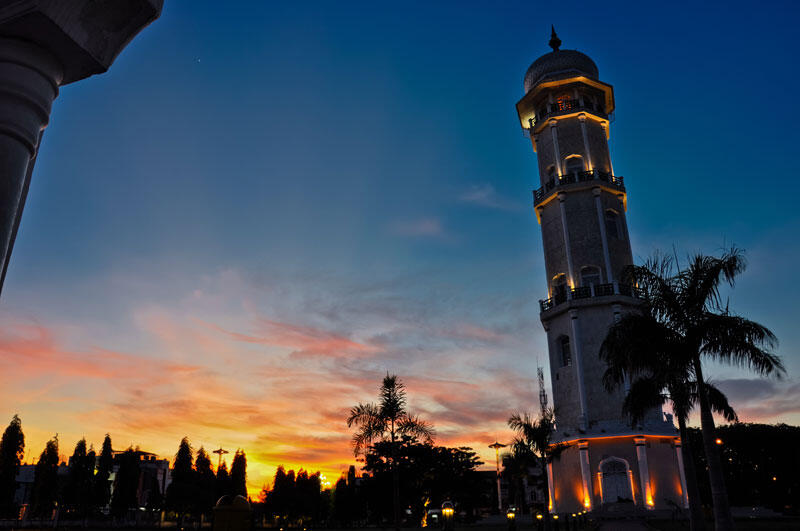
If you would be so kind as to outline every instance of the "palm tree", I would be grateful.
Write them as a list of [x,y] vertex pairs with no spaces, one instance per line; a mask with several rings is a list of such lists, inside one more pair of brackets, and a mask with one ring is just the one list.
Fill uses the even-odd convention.
[[431,425],[406,411],[406,398],[405,385],[395,376],[387,373],[381,385],[378,403],[359,404],[351,409],[347,422],[348,427],[356,426],[357,430],[353,437],[352,442],[355,456],[364,455],[371,448],[374,441],[386,442],[390,443],[390,469],[392,469],[394,522],[397,529],[400,525],[400,505],[399,472],[397,465],[397,445],[402,435],[421,439],[426,443],[432,443],[434,431]]
[[662,365],[662,371],[673,373],[673,365],[684,378],[679,377],[669,389],[678,401],[679,409],[695,402],[691,398],[693,391],[699,404],[704,449],[706,453],[716,529],[722,531],[734,529],[717,447],[713,414],[714,391],[705,381],[702,362],[703,358],[747,368],[761,375],[782,375],[785,371],[780,358],[770,351],[778,344],[774,334],[762,325],[731,313],[720,292],[723,283],[734,286],[736,277],[745,270],[746,264],[742,251],[733,247],[718,257],[701,255],[692,256],[684,269],[670,258],[657,255],[642,266],[629,266],[623,278],[638,288],[644,301],[640,316],[627,316],[611,327],[600,354],[607,359],[614,357],[628,360],[629,366],[620,365],[615,378],[626,372],[632,376],[648,374],[647,361],[640,358],[653,357]]
[[[612,326],[601,348],[600,357],[608,364],[603,379],[604,385],[609,392],[624,384],[628,377],[635,378],[623,402],[623,411],[629,415],[633,424],[637,424],[650,412],[670,402],[674,415],[678,422],[682,444],[681,451],[683,459],[690,513],[690,526],[693,531],[705,530],[705,524],[694,462],[686,425],[689,414],[698,400],[697,383],[691,380],[692,374],[691,365],[681,358],[681,352],[672,337],[652,315],[646,311],[641,314],[627,314]],[[706,389],[712,409],[730,422],[738,421],[737,415],[722,392],[706,381]],[[644,350],[649,350],[650,356],[640,356]]]
[[[554,415],[552,409],[544,409],[539,419],[534,419],[527,413],[515,413],[508,420],[508,426],[518,434],[513,443],[513,453],[518,457],[533,456],[537,459],[542,472],[545,503],[548,504],[550,499],[549,486],[547,478],[547,465],[556,457],[566,449],[566,445],[559,443],[553,443],[552,438],[554,431]],[[550,529],[549,519],[545,510],[544,530]]]

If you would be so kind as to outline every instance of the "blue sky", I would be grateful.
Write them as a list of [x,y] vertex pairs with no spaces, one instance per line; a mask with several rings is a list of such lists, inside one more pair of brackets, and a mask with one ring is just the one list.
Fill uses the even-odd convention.
[[[547,48],[551,22],[567,48],[579,49],[596,60],[602,80],[614,85],[617,107],[610,135],[615,173],[625,176],[634,255],[639,259],[658,249],[711,253],[732,242],[747,250],[751,266],[731,295],[732,308],[774,329],[789,372],[786,382],[752,382],[749,375],[723,367],[712,371],[749,420],[800,422],[796,270],[799,184],[792,171],[799,146],[795,23],[799,10],[792,2],[643,3],[595,2],[567,6],[541,2],[303,3],[167,1],[162,16],[134,40],[107,73],[61,88],[44,139],[4,290],[1,324],[6,345],[27,345],[50,356],[19,375],[6,365],[3,377],[28,389],[13,404],[4,398],[1,416],[20,412],[37,445],[54,432],[99,439],[105,431],[168,454],[185,433],[205,445],[225,443],[258,452],[264,478],[279,462],[314,463],[333,471],[346,464],[346,430],[333,420],[345,407],[375,394],[363,385],[389,369],[408,379],[414,407],[435,419],[443,440],[480,445],[504,433],[503,421],[511,410],[535,407],[535,368],[546,359],[537,301],[546,293],[540,234],[530,202],[538,180],[535,157],[514,113],[526,68]],[[220,390],[243,389],[230,408],[286,397],[324,381],[352,382],[351,387],[330,389],[331,405],[311,423],[330,422],[328,431],[286,448],[276,445],[297,433],[276,409],[255,409],[226,423],[207,421],[212,379]],[[63,368],[58,352],[79,363],[104,365],[110,351],[126,364],[168,364],[155,373],[175,371],[175,379],[129,382],[125,370],[102,372],[87,381]],[[127,420],[143,395],[168,416],[158,428]],[[164,406],[189,397],[199,400],[190,412]]]

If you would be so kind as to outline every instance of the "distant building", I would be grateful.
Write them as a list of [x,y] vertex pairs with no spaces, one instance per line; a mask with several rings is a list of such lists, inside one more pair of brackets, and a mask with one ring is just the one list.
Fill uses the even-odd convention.
[[[135,450],[139,461],[139,480],[137,492],[137,499],[139,506],[144,507],[163,498],[167,488],[171,482],[169,459],[159,459],[157,454],[143,451]],[[15,502],[21,506],[30,504],[32,495],[35,476],[35,464],[26,464],[21,466],[17,475],[17,489],[15,495]],[[110,478],[112,497],[114,488],[116,475],[119,469],[119,458],[123,451],[113,451],[114,461]],[[59,483],[65,483],[69,473],[69,466],[61,462],[58,468]]]
[[[140,507],[144,507],[162,500],[171,481],[169,459],[159,459],[158,454],[137,450],[134,451],[139,459],[139,482],[137,492],[137,500]],[[119,469],[119,458],[125,451],[113,451],[114,458],[113,471],[111,475],[112,487],[112,498],[116,475]]]
[[575,50],[559,50],[561,42],[554,31],[550,43],[553,50],[534,61],[524,77],[524,97],[516,104],[520,120],[537,154],[541,187],[534,191],[533,204],[542,233],[549,296],[540,302],[540,318],[547,335],[556,425],[555,441],[567,444],[568,448],[547,467],[551,512],[597,511],[617,505],[650,509],[687,505],[680,439],[670,417],[665,418],[660,409],[654,409],[634,428],[622,413],[624,388],[608,394],[601,380],[606,367],[599,358],[599,350],[609,328],[624,312],[636,312],[640,304],[635,287],[621,282],[621,271],[633,262],[626,218],[627,196],[622,177],[614,175],[608,142],[615,103],[613,87],[599,80],[598,68],[589,56]]

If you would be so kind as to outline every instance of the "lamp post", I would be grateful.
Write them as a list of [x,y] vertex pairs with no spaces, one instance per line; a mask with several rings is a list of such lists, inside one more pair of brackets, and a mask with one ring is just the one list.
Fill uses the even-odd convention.
[[495,449],[496,455],[496,480],[497,484],[498,506],[498,510],[502,512],[501,482],[500,479],[499,456],[499,449],[508,446],[496,441],[488,447]]

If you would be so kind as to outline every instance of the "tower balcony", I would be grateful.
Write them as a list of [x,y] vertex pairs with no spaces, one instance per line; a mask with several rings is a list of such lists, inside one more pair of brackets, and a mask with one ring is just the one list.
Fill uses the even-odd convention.
[[551,297],[539,301],[541,313],[543,313],[552,309],[559,305],[569,301],[594,298],[598,297],[621,296],[639,299],[643,298],[642,291],[634,286],[629,284],[615,282],[603,284],[570,288],[558,291]]
[[534,208],[546,200],[550,195],[556,193],[568,185],[576,183],[584,183],[595,182],[604,184],[616,190],[625,191],[623,176],[615,176],[607,172],[596,170],[588,171],[572,172],[552,179],[540,188],[533,191],[533,200]]
[[602,106],[590,100],[574,99],[568,99],[549,104],[538,109],[535,113],[534,117],[528,119],[528,126],[527,130],[531,135],[550,118],[581,112],[587,112],[601,119],[613,121],[613,111],[610,115],[604,112]]

